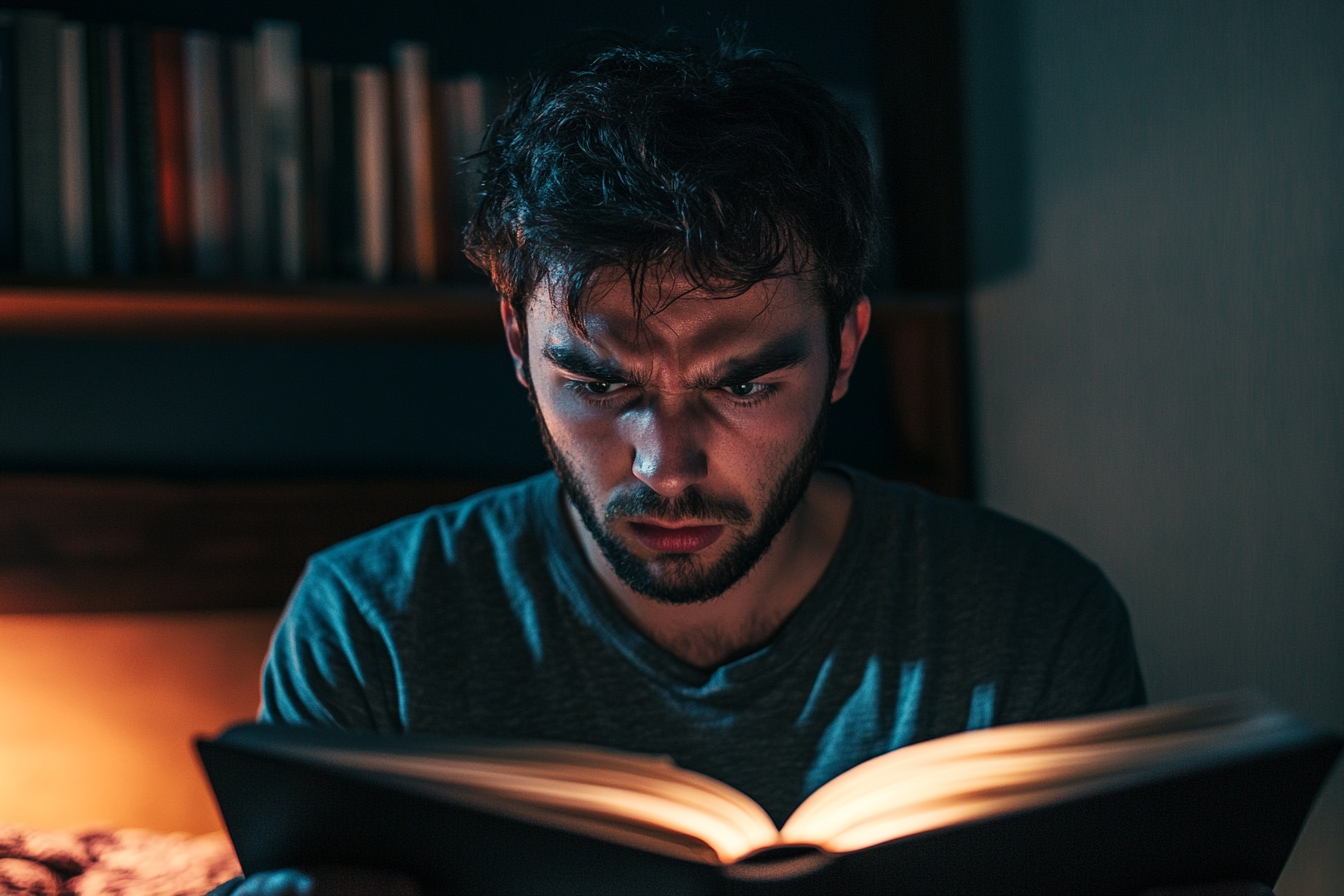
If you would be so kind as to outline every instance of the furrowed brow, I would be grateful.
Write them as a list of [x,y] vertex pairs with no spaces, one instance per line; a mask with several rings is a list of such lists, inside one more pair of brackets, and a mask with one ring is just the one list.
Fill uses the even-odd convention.
[[606,382],[631,383],[635,380],[631,372],[621,369],[618,365],[604,361],[585,349],[575,346],[550,344],[542,348],[542,356],[556,366],[569,373],[590,379]]
[[808,353],[806,341],[801,335],[796,334],[782,337],[768,344],[758,352],[748,357],[730,359],[709,372],[695,377],[688,385],[696,389],[713,389],[750,382],[765,375],[796,366],[806,360]]

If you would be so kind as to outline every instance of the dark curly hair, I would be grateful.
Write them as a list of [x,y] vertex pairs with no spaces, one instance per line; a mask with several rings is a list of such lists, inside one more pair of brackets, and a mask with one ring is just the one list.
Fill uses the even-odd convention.
[[834,97],[797,67],[729,37],[710,50],[688,45],[670,33],[650,42],[608,37],[572,52],[568,61],[533,74],[517,86],[508,107],[489,129],[477,161],[482,170],[482,194],[465,239],[466,252],[525,321],[526,302],[541,283],[566,303],[569,319],[581,332],[584,291],[596,271],[616,269],[629,278],[637,317],[655,313],[678,296],[645,297],[647,275],[675,274],[709,294],[731,298],[770,278],[799,274],[810,278],[826,311],[832,360],[835,364],[841,322],[857,300],[873,246],[876,220],[870,156],[855,122]]

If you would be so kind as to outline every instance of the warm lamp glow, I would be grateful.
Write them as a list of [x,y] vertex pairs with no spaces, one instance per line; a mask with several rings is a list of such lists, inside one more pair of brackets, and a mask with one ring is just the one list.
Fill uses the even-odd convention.
[[214,806],[190,745],[191,737],[255,715],[259,698],[258,673],[277,614],[274,610],[203,613],[0,615],[0,820],[56,829],[100,821],[115,826],[204,833],[221,827]]

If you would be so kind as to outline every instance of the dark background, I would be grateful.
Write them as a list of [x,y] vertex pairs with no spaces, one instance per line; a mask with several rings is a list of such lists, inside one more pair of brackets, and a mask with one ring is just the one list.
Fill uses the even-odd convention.
[[388,0],[381,2],[325,2],[321,0],[235,0],[213,3],[160,0],[123,0],[119,2],[36,2],[27,6],[56,11],[72,19],[202,28],[233,36],[249,36],[256,20],[264,18],[288,19],[301,25],[304,56],[337,64],[386,63],[391,42],[408,39],[425,42],[432,50],[436,75],[448,76],[468,70],[497,75],[513,75],[533,64],[539,56],[588,28],[615,28],[643,34],[674,27],[701,38],[711,38],[723,24],[744,23],[749,41],[799,63],[827,83],[854,88],[870,87],[873,78],[872,11],[867,0],[840,0],[824,3],[790,0],[762,3],[694,0],[679,2],[634,2],[618,0],[566,0],[559,2],[464,3],[427,0]]

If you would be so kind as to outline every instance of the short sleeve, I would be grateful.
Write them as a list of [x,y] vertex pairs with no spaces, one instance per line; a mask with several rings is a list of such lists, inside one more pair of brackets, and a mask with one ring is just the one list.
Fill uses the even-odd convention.
[[1139,706],[1146,703],[1146,694],[1135,647],[1128,614],[1120,595],[1099,571],[1096,579],[1077,601],[1056,645],[1039,705],[1034,715],[1039,719],[1060,718]]
[[351,589],[335,569],[319,556],[311,559],[300,579],[272,639],[262,674],[262,701],[259,717],[260,722],[324,726],[370,731],[401,731],[397,711],[394,664],[382,633],[370,622]]

